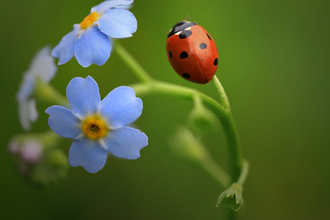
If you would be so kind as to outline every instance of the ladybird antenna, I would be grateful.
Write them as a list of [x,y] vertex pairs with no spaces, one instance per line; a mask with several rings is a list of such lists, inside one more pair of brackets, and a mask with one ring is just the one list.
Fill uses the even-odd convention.
[[186,21],[190,21],[190,19],[189,15],[186,15]]

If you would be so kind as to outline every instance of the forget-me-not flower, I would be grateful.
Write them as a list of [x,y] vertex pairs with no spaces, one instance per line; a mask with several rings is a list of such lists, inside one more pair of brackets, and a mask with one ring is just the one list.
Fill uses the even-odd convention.
[[53,50],[51,54],[59,59],[58,65],[66,63],[74,56],[75,56],[79,64],[84,67],[87,67],[94,63],[98,65],[103,65],[109,58],[112,47],[112,38],[124,38],[131,37],[133,33],[137,31],[137,21],[134,15],[128,10],[133,0],[108,0],[110,1],[105,1],[91,9],[91,13],[79,24],[74,24],[73,30],[63,37],[57,46]]
[[135,96],[135,92],[132,88],[125,86],[121,86],[112,90],[101,102],[98,85],[92,77],[88,76],[87,78],[74,77],[69,83],[66,90],[67,97],[72,109],[68,109],[61,106],[53,106],[46,109],[46,113],[50,115],[48,122],[51,129],[60,136],[74,139],[69,151],[69,162],[72,167],[80,166],[84,167],[88,172],[93,173],[97,172],[104,167],[107,157],[107,152],[111,152],[115,156],[128,159],[136,159],[140,157],[140,150],[148,144],[148,139],[146,135],[139,130],[126,126],[134,121],[141,115],[143,106],[141,99]]
[[36,108],[36,102],[33,96],[35,91],[36,85],[38,79],[46,83],[50,82],[56,74],[57,68],[54,58],[50,54],[51,48],[47,46],[38,51],[34,57],[30,65],[30,68],[25,72],[23,76],[23,80],[19,88],[16,98],[18,102],[19,120],[24,130],[30,130],[31,126],[31,122],[37,121],[38,117],[38,112]]

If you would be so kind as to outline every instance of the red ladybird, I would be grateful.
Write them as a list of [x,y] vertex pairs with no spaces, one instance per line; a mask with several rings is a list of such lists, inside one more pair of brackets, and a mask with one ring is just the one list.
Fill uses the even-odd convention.
[[197,24],[186,21],[181,21],[174,25],[167,37],[166,47],[168,58],[174,70],[183,78],[189,81],[201,84],[205,84],[211,81],[216,71],[218,64],[218,51],[215,43],[207,31]]

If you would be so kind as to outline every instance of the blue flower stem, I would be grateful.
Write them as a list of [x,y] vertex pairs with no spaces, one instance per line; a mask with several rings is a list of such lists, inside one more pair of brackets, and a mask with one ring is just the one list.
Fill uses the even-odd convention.
[[46,83],[39,79],[37,79],[36,84],[36,88],[34,94],[38,99],[42,100],[51,104],[56,104],[64,106],[70,106],[70,105],[66,97],[61,94],[52,86],[48,83]]
[[127,65],[141,82],[148,82],[152,81],[152,79],[148,74],[142,67],[126,50],[117,40],[115,43],[115,50],[120,57]]

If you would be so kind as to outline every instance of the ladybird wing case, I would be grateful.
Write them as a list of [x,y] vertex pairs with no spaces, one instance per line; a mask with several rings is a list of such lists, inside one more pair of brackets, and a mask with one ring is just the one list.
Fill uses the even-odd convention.
[[189,81],[196,82],[204,82],[206,81],[204,76],[200,74],[201,70],[195,58],[193,49],[188,39],[187,38],[181,39],[178,34],[174,34],[174,35],[170,37],[167,41],[167,47],[168,55],[170,63],[175,71],[183,78]]
[[192,32],[196,34],[196,36],[192,38],[188,38],[192,48],[195,54],[195,58],[198,62],[200,68],[205,78],[207,83],[211,81],[217,69],[218,63],[218,53],[217,48],[215,43],[211,37],[205,29],[198,25],[196,25],[191,27],[192,31]]
[[194,25],[176,33],[168,38],[166,44],[167,54],[170,62],[174,70],[183,78],[189,81],[201,84],[205,84],[209,82],[213,77],[217,68],[218,60],[218,55],[217,48],[215,43],[211,37],[202,27],[198,25]]

